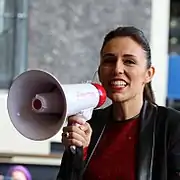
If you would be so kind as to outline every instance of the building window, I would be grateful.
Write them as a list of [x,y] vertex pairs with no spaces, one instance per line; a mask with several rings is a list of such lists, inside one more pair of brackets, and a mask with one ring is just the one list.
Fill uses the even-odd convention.
[[170,20],[170,25],[169,42],[169,52],[170,54],[174,54],[175,53],[180,55],[180,7],[179,9],[180,5],[180,1],[174,0],[172,0],[171,3]]
[[28,15],[28,0],[0,0],[0,88],[3,89],[7,89],[11,83],[13,78],[17,75],[22,72],[26,69],[27,59],[27,27],[28,21],[27,23]]
[[178,79],[176,78],[180,76],[179,70],[180,62],[180,7],[180,1],[178,0],[171,0],[170,12],[169,35],[169,54],[168,73],[168,83],[167,96],[167,100],[166,105],[176,109],[179,110],[180,110],[180,83]]

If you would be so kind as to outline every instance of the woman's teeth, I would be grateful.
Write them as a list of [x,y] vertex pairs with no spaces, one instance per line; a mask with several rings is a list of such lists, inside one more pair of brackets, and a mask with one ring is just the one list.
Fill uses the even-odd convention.
[[111,85],[119,87],[124,87],[128,84],[126,82],[121,80],[122,81],[113,81],[112,80]]

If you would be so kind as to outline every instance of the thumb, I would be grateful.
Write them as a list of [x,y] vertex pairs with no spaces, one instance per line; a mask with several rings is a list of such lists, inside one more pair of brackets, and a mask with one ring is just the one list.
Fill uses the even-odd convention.
[[84,125],[86,121],[85,117],[84,119],[83,116],[75,115],[72,116],[71,115],[68,119],[68,125],[72,125],[75,124]]
[[82,130],[87,134],[91,134],[92,130],[90,124],[86,122],[85,124],[80,126],[81,131]]

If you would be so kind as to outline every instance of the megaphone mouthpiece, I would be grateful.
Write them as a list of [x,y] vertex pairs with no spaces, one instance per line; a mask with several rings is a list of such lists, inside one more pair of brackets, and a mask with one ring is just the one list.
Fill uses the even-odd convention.
[[37,113],[48,113],[61,114],[62,112],[63,107],[62,106],[62,97],[60,93],[56,92],[48,92],[50,93],[45,93],[35,94],[37,95],[33,98],[32,103],[32,110]]

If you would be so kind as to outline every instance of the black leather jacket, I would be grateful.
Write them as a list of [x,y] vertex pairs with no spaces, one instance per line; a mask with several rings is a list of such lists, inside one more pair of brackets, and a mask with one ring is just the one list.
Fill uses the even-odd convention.
[[[145,101],[142,109],[140,115],[140,128],[139,139],[137,148],[136,165],[136,180],[180,180],[179,171],[180,173],[180,113],[177,111],[172,109],[154,105],[146,101]],[[82,149],[78,147],[76,155],[73,155],[70,151],[66,150],[64,153],[59,173],[58,172],[57,180],[80,180],[84,171],[85,171],[90,160],[97,145],[100,140],[105,128],[112,105],[107,108],[103,109],[94,111],[92,118],[89,122],[93,130],[93,132],[90,145],[89,145],[87,158],[85,162],[82,161]]]

